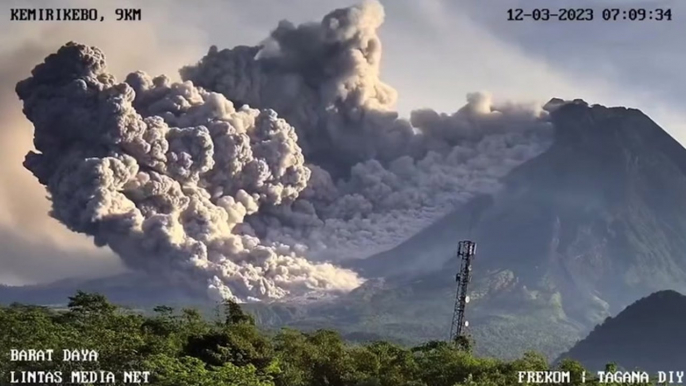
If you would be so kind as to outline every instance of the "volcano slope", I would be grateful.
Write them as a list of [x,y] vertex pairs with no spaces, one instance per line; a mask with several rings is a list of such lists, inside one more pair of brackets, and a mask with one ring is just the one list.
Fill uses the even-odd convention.
[[568,352],[562,355],[559,359],[572,358],[580,361],[586,368],[598,371],[604,369],[605,363],[613,362],[628,370],[638,369],[654,373],[661,371],[681,368],[686,360],[686,354],[683,349],[686,339],[686,332],[683,328],[684,315],[686,311],[686,296],[674,291],[660,291],[637,301],[613,318],[609,318],[599,325],[583,340],[578,343]]
[[580,100],[569,102],[553,99],[546,106],[555,125],[555,141],[546,152],[518,167],[505,178],[505,188],[495,195],[479,197],[391,250],[349,265],[372,279],[344,298],[328,303],[309,306],[305,312],[275,305],[257,310],[266,324],[286,324],[302,327],[335,327],[354,335],[372,334],[402,341],[447,338],[455,290],[454,276],[459,264],[454,257],[457,240],[469,237],[478,243],[469,316],[478,351],[483,354],[511,357],[530,349],[541,350],[552,358],[568,348],[598,323],[645,295],[663,289],[686,290],[686,238],[686,150],[640,110],[592,105]]
[[[599,323],[643,296],[666,288],[685,292],[684,256],[686,228],[686,153],[681,145],[638,110],[587,105],[583,101],[565,102],[554,100],[547,105],[555,126],[555,141],[547,151],[517,168],[505,178],[504,187],[497,195],[477,197],[393,249],[347,265],[368,278],[367,283],[345,296],[325,302],[248,304],[265,327],[336,328],[349,338],[363,340],[381,338],[409,343],[447,338],[455,293],[454,275],[459,265],[455,258],[456,241],[469,237],[478,243],[468,316],[479,353],[508,358],[532,348],[546,353],[551,359],[564,352]],[[39,303],[64,301],[64,296],[47,301],[48,295],[74,293],[67,288],[57,292],[50,287],[0,289],[0,302],[27,301]],[[100,279],[87,288],[114,297],[112,280]],[[118,296],[120,303],[137,304],[142,291],[136,297]]]

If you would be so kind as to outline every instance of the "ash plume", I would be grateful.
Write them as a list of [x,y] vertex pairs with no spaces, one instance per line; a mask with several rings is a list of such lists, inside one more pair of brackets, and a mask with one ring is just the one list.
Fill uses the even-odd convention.
[[498,187],[498,180],[514,167],[544,151],[550,142],[550,125],[541,106],[532,104],[503,104],[496,107],[488,94],[474,93],[467,96],[467,104],[451,116],[427,109],[413,111],[409,120],[403,119],[393,110],[399,93],[380,80],[381,44],[377,31],[384,19],[384,10],[378,2],[368,1],[356,6],[335,10],[324,17],[321,22],[298,25],[283,20],[260,46],[218,50],[214,45],[197,64],[180,69],[182,78],[204,88],[221,93],[236,103],[275,110],[296,128],[300,145],[313,173],[309,185],[294,205],[269,209],[247,219],[259,236],[291,244],[299,243],[309,247],[310,255],[328,259],[366,256],[393,246],[476,194],[494,192]]
[[539,105],[494,105],[488,94],[469,94],[467,104],[451,116],[426,109],[413,112],[409,120],[400,118],[394,107],[398,93],[379,79],[381,45],[377,32],[385,17],[380,3],[368,2],[329,13],[321,22],[296,26],[284,20],[260,46],[219,50],[214,46],[198,64],[181,69],[182,83],[173,83],[165,75],[154,78],[140,72],[131,73],[121,84],[107,71],[104,54],[97,48],[70,42],[35,68],[31,77],[19,83],[16,90],[24,105],[24,113],[34,125],[36,150],[26,157],[25,165],[49,191],[53,203],[51,215],[74,231],[93,236],[96,244],[109,246],[131,268],[161,275],[177,283],[209,292],[210,296],[250,301],[316,292],[352,290],[363,282],[354,272],[337,267],[330,261],[364,257],[394,245],[477,194],[496,192],[499,179],[519,164],[543,152],[550,143],[550,124]]
[[[70,231],[62,224],[47,215],[51,205],[44,188],[22,164],[26,152],[33,147],[33,128],[22,112],[21,102],[17,97],[14,89],[17,82],[29,76],[32,68],[66,42],[75,40],[102,48],[113,60],[108,62],[110,71],[123,79],[133,69],[145,70],[154,74],[164,73],[178,76],[179,63],[189,63],[198,58],[207,48],[203,35],[190,23],[181,24],[176,21],[168,4],[146,4],[147,16],[144,23],[122,24],[110,18],[101,23],[70,23],[56,22],[34,23],[17,23],[6,20],[0,21],[0,122],[0,161],[3,165],[0,171],[0,243],[3,247],[0,257],[0,284],[25,285],[51,282],[67,278],[90,278],[118,274],[126,271],[121,259],[108,248],[97,248],[89,237]],[[124,0],[118,2],[99,5],[100,13],[114,14],[115,8],[134,7],[136,2]],[[90,8],[88,0],[62,0],[61,7]],[[0,5],[4,12],[9,12],[10,7],[21,7],[21,1],[10,0]]]
[[191,83],[173,84],[164,76],[152,79],[143,73],[130,73],[125,83],[119,83],[107,72],[103,53],[96,48],[70,42],[34,69],[30,78],[18,83],[16,90],[24,105],[24,112],[34,125],[36,151],[27,155],[25,165],[50,192],[53,204],[52,215],[74,231],[92,235],[98,245],[108,245],[131,267],[164,274],[192,286],[207,285],[213,295],[244,300],[281,297],[298,289],[320,289],[347,290],[360,284],[354,273],[325,264],[312,264],[283,245],[265,245],[253,236],[233,234],[233,228],[262,205],[279,205],[293,200],[306,185],[309,175],[293,128],[273,111],[244,108],[238,111],[223,96],[195,88]]
[[[386,160],[396,158],[409,148],[416,137],[409,122],[397,119],[399,115],[392,110],[397,98],[397,92],[378,78],[382,47],[377,32],[384,20],[384,11],[379,3],[370,1],[357,6],[336,10],[325,16],[321,23],[309,23],[296,26],[287,21],[282,21],[261,46],[251,47],[243,46],[220,51],[214,46],[197,66],[184,67],[181,71],[182,78],[192,80],[196,85],[228,95],[234,100],[254,106],[271,106],[297,128],[302,148],[309,159],[328,164],[330,169],[350,167],[360,161],[373,158]],[[337,149],[333,154],[327,151],[333,148]]]

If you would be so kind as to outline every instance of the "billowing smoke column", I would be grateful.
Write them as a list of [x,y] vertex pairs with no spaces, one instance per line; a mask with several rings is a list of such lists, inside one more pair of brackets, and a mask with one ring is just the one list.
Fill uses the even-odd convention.
[[394,109],[398,93],[380,80],[381,43],[376,31],[384,20],[384,10],[378,2],[370,1],[357,6],[333,11],[320,22],[296,26],[284,20],[260,46],[219,50],[214,46],[198,64],[181,69],[182,78],[207,89],[219,92],[235,103],[274,109],[296,128],[300,145],[313,173],[308,187],[294,204],[260,212],[260,216],[249,216],[248,221],[261,238],[305,244],[313,256],[329,259],[365,256],[392,246],[476,194],[492,192],[498,188],[498,180],[516,166],[542,152],[550,142],[550,126],[541,107],[532,105],[506,105],[495,108],[489,96],[477,93],[468,95],[468,104],[450,116],[428,109],[413,111],[410,120],[400,119]]
[[302,147],[309,160],[326,164],[331,169],[349,167],[360,161],[373,158],[384,160],[394,159],[408,151],[417,137],[409,122],[397,119],[398,115],[393,110],[397,97],[396,91],[379,80],[379,68],[381,57],[381,43],[376,32],[383,22],[384,14],[382,6],[374,1],[357,6],[336,10],[325,16],[322,22],[297,26],[283,20],[260,47],[238,47],[232,50],[218,51],[214,46],[197,66],[185,67],[181,72],[182,77],[202,87],[223,93],[236,102],[257,106],[271,106],[296,127]]
[[510,105],[494,108],[488,95],[471,94],[467,105],[450,116],[425,109],[413,112],[410,121],[399,118],[393,109],[397,93],[378,79],[381,47],[376,31],[384,19],[381,5],[369,1],[359,6],[333,11],[319,23],[296,26],[284,21],[261,46],[218,51],[215,47],[197,65],[181,70],[186,82],[173,84],[164,75],[153,79],[142,73],[132,73],[120,84],[107,72],[102,51],[70,42],[35,68],[31,77],[17,84],[17,93],[24,102],[24,113],[34,123],[36,152],[29,153],[24,164],[47,188],[53,200],[52,215],[72,230],[94,236],[96,244],[109,246],[132,268],[144,270],[194,288],[207,289],[212,296],[247,301],[326,291],[348,291],[363,282],[354,272],[312,260],[360,258],[393,245],[475,195],[496,191],[499,178],[548,147],[550,128],[540,107]]
[[299,147],[294,129],[272,110],[236,109],[223,96],[196,88],[189,83],[171,84],[165,76],[152,79],[142,73],[130,74],[125,83],[118,83],[106,70],[104,55],[97,49],[70,42],[34,69],[31,77],[17,84],[17,93],[24,102],[24,111],[35,127],[35,146],[40,153],[30,152],[24,164],[49,190],[53,203],[53,216],[73,230],[95,236],[96,243],[109,246],[124,259],[129,266],[163,274],[191,285],[207,285],[215,296],[244,300],[281,297],[294,290],[348,290],[361,284],[356,274],[325,264],[312,264],[283,245],[265,245],[253,236],[234,234],[233,228],[261,206],[291,203],[305,187],[310,175]]

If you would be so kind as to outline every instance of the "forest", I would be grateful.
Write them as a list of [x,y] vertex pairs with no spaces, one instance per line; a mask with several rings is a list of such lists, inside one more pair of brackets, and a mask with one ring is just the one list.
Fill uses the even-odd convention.
[[[95,293],[78,292],[70,298],[67,308],[59,309],[17,303],[0,307],[0,385],[8,385],[22,372],[40,371],[67,374],[80,371],[109,371],[116,375],[132,371],[149,371],[149,384],[165,386],[474,386],[500,386],[520,384],[518,377],[519,371],[538,371],[559,370],[571,372],[571,381],[565,385],[581,385],[584,368],[577,362],[568,359],[551,367],[543,355],[532,352],[512,361],[476,357],[471,352],[472,341],[464,340],[459,344],[437,341],[430,342],[414,347],[405,347],[387,342],[347,343],[335,331],[321,330],[306,332],[289,329],[266,331],[257,326],[253,317],[236,303],[229,301],[217,306],[216,315],[208,319],[191,307],[177,310],[167,306],[158,306],[149,314],[112,304],[105,296]],[[54,350],[52,361],[29,361],[11,360],[11,350]],[[65,350],[95,350],[98,361],[64,361],[61,353]],[[598,381],[588,373],[585,385],[597,385]],[[65,376],[62,384],[69,384],[69,378]],[[120,376],[114,384],[122,384]],[[615,365],[608,364],[608,371]]]

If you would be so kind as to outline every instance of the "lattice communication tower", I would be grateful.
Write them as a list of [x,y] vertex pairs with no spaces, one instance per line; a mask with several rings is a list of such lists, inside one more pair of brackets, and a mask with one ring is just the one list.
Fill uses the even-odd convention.
[[465,312],[466,306],[469,302],[469,297],[467,294],[467,289],[471,278],[472,262],[475,255],[476,243],[472,241],[465,240],[458,243],[457,257],[461,262],[460,270],[456,275],[457,289],[453,317],[451,326],[450,337],[450,342],[457,342],[459,338],[465,335],[469,323],[465,319]]

